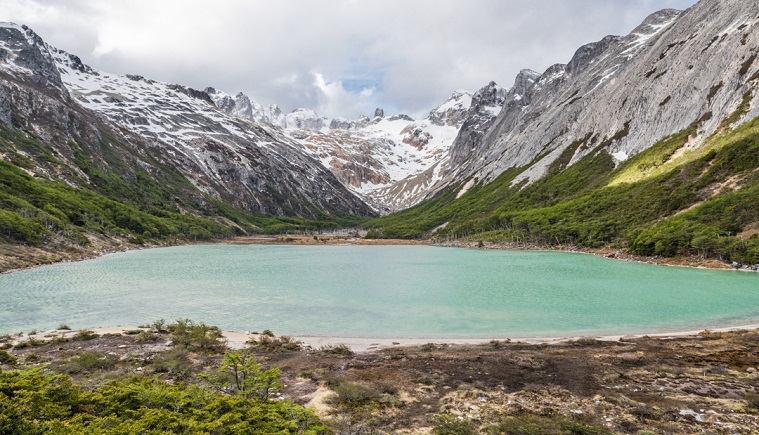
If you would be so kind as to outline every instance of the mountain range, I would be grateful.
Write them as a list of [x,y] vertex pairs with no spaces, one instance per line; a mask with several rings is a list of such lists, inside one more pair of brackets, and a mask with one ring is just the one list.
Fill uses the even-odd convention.
[[567,64],[556,64],[541,73],[522,69],[508,90],[492,82],[475,92],[457,91],[422,120],[377,109],[372,117],[326,119],[307,107],[285,114],[275,105],[265,107],[240,92],[233,96],[213,87],[197,90],[136,75],[120,75],[94,70],[75,56],[47,44],[26,25],[0,24],[0,193],[0,236],[10,245],[26,244],[53,251],[110,240],[118,246],[137,242],[222,237],[226,235],[363,226],[371,237],[420,237],[447,240],[464,238],[499,243],[600,247],[609,246],[644,255],[697,255],[742,263],[759,263],[759,215],[756,87],[759,82],[759,4],[737,0],[703,0],[686,11],[663,10],[653,14],[626,36],[609,36],[579,48]]

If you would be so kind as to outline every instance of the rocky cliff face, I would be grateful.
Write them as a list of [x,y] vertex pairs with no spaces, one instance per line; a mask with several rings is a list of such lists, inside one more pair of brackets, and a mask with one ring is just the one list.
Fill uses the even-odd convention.
[[271,124],[284,127],[286,124],[286,120],[285,116],[277,105],[272,105],[265,107],[258,103],[251,101],[244,93],[239,93],[233,97],[217,90],[209,86],[205,91],[216,105],[224,112],[238,117],[251,120],[257,122]]
[[[759,51],[759,3],[739,0],[703,0],[687,11],[665,10],[652,14],[626,37],[610,36],[580,48],[568,64],[556,64],[540,74],[527,70],[520,72],[508,93],[501,113],[482,134],[473,133],[465,123],[450,151],[450,160],[440,180],[429,190],[433,193],[453,183],[472,177],[478,181],[490,182],[508,168],[531,165],[514,183],[530,182],[544,175],[548,167],[570,144],[581,142],[570,163],[600,148],[612,155],[619,162],[647,148],[663,137],[698,122],[698,134],[690,139],[689,147],[698,147],[706,137],[725,125],[723,121],[737,123],[759,115],[756,87],[759,82],[757,55]],[[477,122],[476,131],[483,131],[483,125]]]
[[[301,145],[274,129],[230,116],[218,110],[207,93],[155,81],[135,75],[119,76],[95,70],[83,64],[77,57],[49,46],[28,28],[5,23],[0,29],[0,97],[0,121],[9,128],[23,129],[55,144],[55,152],[70,162],[65,171],[78,171],[74,159],[78,142],[84,137],[87,143],[108,143],[108,134],[132,147],[134,152],[119,161],[129,166],[156,169],[142,155],[148,155],[177,170],[203,192],[243,210],[270,215],[295,215],[315,218],[321,213],[343,212],[360,215],[372,214],[369,207],[349,191],[317,161],[303,151]],[[99,148],[82,150],[98,160]],[[98,163],[107,166],[105,158]]]

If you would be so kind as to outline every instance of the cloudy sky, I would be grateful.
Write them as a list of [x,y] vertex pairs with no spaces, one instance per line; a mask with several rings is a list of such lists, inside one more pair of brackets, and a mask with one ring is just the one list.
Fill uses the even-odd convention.
[[161,81],[178,83],[199,89],[211,86],[232,94],[242,91],[263,104],[277,103],[285,112],[297,107],[309,107],[326,116],[357,117],[381,106],[388,113],[425,114],[459,88],[474,91],[492,80],[509,88],[519,70],[529,68],[540,72],[554,63],[566,63],[579,46],[609,34],[626,35],[652,12],[665,8],[687,9],[697,0],[251,0],[19,0],[3,0],[0,19],[28,25],[50,44],[80,56],[87,65],[116,74],[135,73]]

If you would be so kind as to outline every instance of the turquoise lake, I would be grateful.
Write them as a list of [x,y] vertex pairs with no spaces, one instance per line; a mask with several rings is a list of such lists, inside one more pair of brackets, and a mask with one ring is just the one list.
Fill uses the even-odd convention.
[[688,269],[622,262],[581,254],[461,249],[424,246],[326,246],[196,245],[126,252],[80,262],[55,265],[0,275],[0,334],[55,328],[64,323],[75,329],[104,326],[132,326],[164,319],[188,318],[230,330],[259,331],[269,328],[279,335],[452,338],[457,337],[508,338],[694,330],[759,322],[759,273]]

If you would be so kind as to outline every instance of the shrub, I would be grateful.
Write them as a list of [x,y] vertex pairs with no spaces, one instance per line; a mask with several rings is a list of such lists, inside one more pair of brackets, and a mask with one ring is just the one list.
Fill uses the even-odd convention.
[[86,341],[95,339],[100,337],[99,335],[90,330],[79,330],[72,338],[71,336],[71,340],[80,341]]
[[153,342],[157,341],[159,337],[155,332],[149,331],[141,331],[136,335],[134,337],[134,341],[138,343],[142,343]]
[[70,341],[70,339],[62,336],[54,336],[50,341],[50,343],[55,344],[60,344],[65,343]]
[[449,415],[440,415],[433,419],[434,426],[432,432],[434,435],[474,435],[478,433],[477,428],[474,423],[468,420],[464,420],[458,419]]
[[116,355],[111,355],[106,353],[95,351],[85,351],[71,358],[62,365],[62,370],[66,373],[70,374],[90,372],[94,370],[105,370],[112,369],[117,363],[120,358]]
[[29,337],[26,341],[16,343],[14,347],[16,349],[21,349],[41,346],[45,344],[45,342],[41,340],[39,340],[33,337]]
[[174,348],[167,351],[157,354],[152,361],[152,370],[157,373],[165,373],[178,380],[184,380],[189,378],[193,374],[194,366],[189,356],[189,352],[184,348]]
[[0,350],[0,364],[11,365],[15,365],[17,362],[17,358],[6,351],[4,350]]
[[217,371],[217,375],[209,378],[218,388],[246,398],[256,398],[263,401],[268,400],[271,394],[281,389],[283,385],[279,380],[281,372],[276,366],[263,371],[261,366],[249,352],[241,351],[228,351],[224,356],[221,365]]
[[332,400],[334,403],[346,406],[350,408],[368,404],[379,400],[380,394],[378,390],[362,384],[345,380],[341,380],[332,390],[336,393]]
[[391,384],[384,382],[378,382],[367,384],[350,381],[343,377],[329,374],[325,374],[324,379],[325,385],[332,389],[336,394],[329,399],[333,404],[342,406],[349,409],[366,408],[374,408],[384,406],[396,406],[402,403],[398,397],[398,388]]
[[323,346],[318,350],[325,354],[332,355],[336,355],[349,356],[355,354],[347,345],[343,344],[334,345]]
[[156,321],[155,321],[150,325],[152,329],[156,332],[160,333],[166,331],[166,323],[164,319],[160,319]]
[[181,319],[168,326],[168,329],[171,333],[171,337],[174,345],[183,347],[189,350],[215,353],[223,351],[226,347],[226,342],[223,338],[221,330],[215,326],[209,326],[203,323],[196,324],[192,320],[186,319]]
[[744,398],[746,401],[747,405],[749,409],[758,410],[759,410],[759,393],[758,393],[754,391],[750,391],[745,393]]
[[571,419],[560,415],[551,415],[545,416],[526,413],[516,415],[503,418],[500,422],[488,428],[486,433],[499,434],[530,435],[599,435],[610,434],[609,430],[601,426],[593,424],[588,417],[583,416]]
[[278,351],[297,351],[301,349],[301,343],[296,341],[288,336],[274,337],[273,335],[263,334],[257,339],[249,340],[247,343],[258,349],[275,352]]

